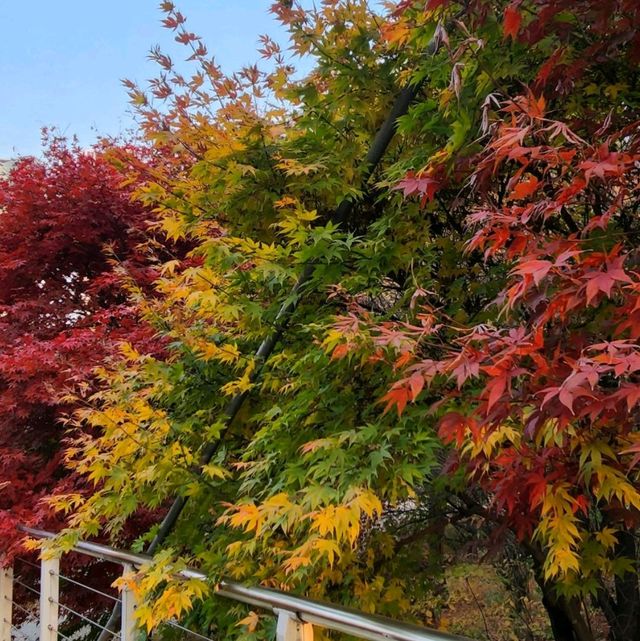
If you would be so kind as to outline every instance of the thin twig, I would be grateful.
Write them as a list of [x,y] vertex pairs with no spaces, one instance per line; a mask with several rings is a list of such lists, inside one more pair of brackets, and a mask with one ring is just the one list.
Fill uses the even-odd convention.
[[489,641],[492,641],[493,637],[491,635],[489,631],[488,623],[485,616],[483,609],[473,590],[469,581],[467,577],[465,577],[465,581],[470,592],[472,596],[481,615],[485,629],[486,634]]

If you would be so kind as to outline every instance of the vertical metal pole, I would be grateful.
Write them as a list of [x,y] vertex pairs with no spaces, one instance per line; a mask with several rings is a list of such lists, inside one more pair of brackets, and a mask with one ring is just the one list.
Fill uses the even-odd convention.
[[0,613],[1,617],[0,626],[0,641],[11,641],[12,611],[13,587],[13,566],[5,567],[0,570]]
[[276,634],[276,641],[313,641],[313,626],[308,623],[302,622],[295,613],[282,610],[277,611],[278,616]]
[[[126,585],[121,592],[122,607],[121,616],[121,641],[134,641],[136,634],[135,614],[136,603],[134,594]],[[133,570],[132,566],[128,564],[123,564],[123,575],[125,575]]]
[[60,562],[59,558],[41,559],[40,600],[40,641],[57,641],[59,610],[58,604],[59,600],[59,570]]

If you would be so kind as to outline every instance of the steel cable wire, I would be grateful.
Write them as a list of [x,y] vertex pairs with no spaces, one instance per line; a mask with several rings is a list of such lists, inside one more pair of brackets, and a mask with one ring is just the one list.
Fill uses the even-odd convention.
[[63,580],[83,588],[87,590],[102,596],[108,598],[117,603],[121,603],[121,599],[114,596],[101,591],[97,589],[66,576],[61,574],[57,574],[58,577]]
[[120,637],[119,633],[108,629],[104,626],[80,613],[73,609],[50,598],[49,601],[52,605],[57,605],[57,606],[79,618],[87,623],[96,627],[103,631],[108,633],[112,636],[118,638]]
[[15,578],[13,580],[15,584],[20,585],[20,586],[37,595],[40,596],[40,591],[26,584]]
[[15,607],[30,617],[37,616],[36,613],[22,606],[14,601],[12,601],[12,606]]
[[34,568],[39,571],[40,571],[40,566],[28,560],[21,557],[15,557],[15,560],[21,562]]
[[185,632],[204,641],[213,641],[208,637],[196,632],[186,627],[181,625],[175,621],[170,620],[165,622],[166,625],[176,628]]

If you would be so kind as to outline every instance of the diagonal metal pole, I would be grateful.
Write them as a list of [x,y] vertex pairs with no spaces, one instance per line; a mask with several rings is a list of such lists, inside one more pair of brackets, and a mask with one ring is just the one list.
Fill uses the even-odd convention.
[[[411,104],[424,84],[424,80],[417,83],[409,83],[398,95],[386,119],[376,134],[363,162],[362,185],[365,188],[385,153],[396,132],[398,119],[407,113]],[[277,314],[271,334],[264,339],[254,355],[255,366],[250,378],[250,382],[255,382],[260,376],[262,368],[287,329],[290,320],[297,307],[303,287],[310,281],[315,267],[312,262],[304,267],[289,295]],[[149,555],[153,554],[170,534],[187,503],[189,497],[177,496],[163,519],[155,536],[145,551]],[[249,393],[245,391],[234,396],[225,408],[225,427],[229,427],[237,415]],[[354,198],[345,198],[337,207],[330,219],[335,225],[347,221],[355,205]],[[218,442],[209,442],[203,450],[200,463],[201,468],[209,462],[215,453],[218,446]],[[120,621],[120,609],[115,607],[105,626],[108,630],[116,630]],[[434,39],[427,48],[427,52],[433,54],[438,50],[438,42]],[[110,641],[109,634],[103,631],[97,641]]]
[[[281,339],[298,304],[302,288],[311,279],[314,269],[314,263],[309,263],[304,267],[286,301],[282,305],[276,317],[272,333],[265,338],[254,355],[255,366],[250,377],[252,383],[257,380],[266,361],[274,351],[276,345]],[[414,84],[405,88],[398,96],[389,115],[378,132],[365,159],[365,167],[362,183],[366,185],[383,156],[395,133],[398,118],[406,113],[421,86]],[[188,497],[177,497],[164,518],[156,535],[146,550],[146,554],[153,554],[170,533],[187,502]],[[237,415],[249,393],[248,390],[235,395],[225,408],[225,427],[229,427]],[[346,221],[354,207],[354,199],[345,199],[338,206],[330,218],[331,222],[338,224]],[[204,448],[201,458],[201,467],[210,461],[218,446],[218,442],[210,442]]]
[[[287,299],[282,305],[276,317],[272,333],[265,338],[254,355],[255,366],[249,380],[253,383],[257,380],[266,361],[273,352],[276,345],[281,339],[298,304],[302,288],[312,277],[314,267],[313,263],[309,263],[303,269]],[[395,133],[398,118],[406,113],[420,88],[420,84],[412,84],[404,88],[398,96],[387,118],[377,133],[365,159],[362,183],[366,185],[383,156]],[[146,554],[153,554],[170,533],[187,502],[188,497],[177,497],[164,518],[156,535],[146,550]],[[245,391],[235,395],[225,408],[225,427],[229,427],[237,415],[250,391]],[[343,199],[329,220],[337,225],[347,220],[354,207],[354,199]],[[210,461],[218,446],[218,442],[210,442],[204,448],[201,458],[201,467]]]

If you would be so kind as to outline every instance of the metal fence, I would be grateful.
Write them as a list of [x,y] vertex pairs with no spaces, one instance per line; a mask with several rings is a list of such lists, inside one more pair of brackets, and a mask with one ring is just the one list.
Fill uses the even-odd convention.
[[[118,595],[109,594],[60,573],[60,558],[44,558],[39,561],[39,587],[27,585],[15,578],[13,568],[9,566],[0,572],[0,641],[19,639],[33,641],[13,624],[13,610],[23,611],[37,619],[39,630],[39,641],[74,641],[59,631],[61,620],[70,616],[94,628],[107,632],[120,641],[134,641],[138,635],[134,614],[136,605],[133,593],[124,587]],[[468,641],[461,637],[330,604],[293,595],[289,593],[260,587],[253,587],[230,581],[223,581],[216,587],[217,595],[272,612],[277,618],[276,635],[277,641],[312,641],[315,626],[372,641]],[[60,599],[60,583],[61,579],[119,604],[121,608],[121,626],[119,631],[109,631],[100,623],[62,603]],[[72,551],[121,566],[123,575],[150,561],[150,557],[116,549],[100,544],[81,541]],[[37,612],[26,608],[14,599],[15,584],[34,594],[40,604]],[[169,625],[204,641],[210,641],[209,637],[185,627],[177,621],[168,621]],[[33,538],[53,538],[56,534],[29,528],[21,528]],[[197,570],[187,569],[177,572],[183,577],[207,580],[207,576]],[[33,565],[29,560],[17,559],[17,561]]]

